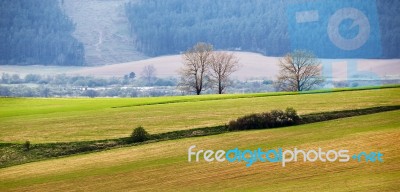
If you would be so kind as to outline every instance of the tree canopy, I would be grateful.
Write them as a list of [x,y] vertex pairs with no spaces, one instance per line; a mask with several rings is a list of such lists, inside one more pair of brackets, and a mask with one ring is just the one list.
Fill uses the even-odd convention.
[[0,64],[9,64],[28,65],[32,64],[55,65],[84,65],[84,45],[72,36],[75,26],[70,18],[64,14],[59,1],[51,0],[2,0],[0,3]]

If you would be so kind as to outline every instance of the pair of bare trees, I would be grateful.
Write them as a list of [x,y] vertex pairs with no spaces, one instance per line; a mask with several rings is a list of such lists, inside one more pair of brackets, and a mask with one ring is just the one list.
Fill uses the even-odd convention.
[[239,66],[239,62],[237,58],[231,53],[221,52],[214,52],[212,44],[202,43],[198,43],[193,47],[191,48],[183,54],[183,63],[184,65],[179,72],[180,76],[180,80],[179,87],[186,92],[190,92],[194,91],[198,96],[205,88],[212,87],[217,89],[219,94],[223,94],[225,90],[231,83],[230,78],[231,74],[238,70]]

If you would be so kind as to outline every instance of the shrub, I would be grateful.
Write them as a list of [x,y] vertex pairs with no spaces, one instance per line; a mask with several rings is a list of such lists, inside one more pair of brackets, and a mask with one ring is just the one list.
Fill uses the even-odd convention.
[[271,112],[267,112],[258,114],[252,114],[241,117],[236,120],[229,122],[228,126],[228,130],[232,131],[233,130],[242,130],[257,129],[272,128],[293,125],[300,123],[300,118],[297,113],[293,108],[288,108],[284,111],[280,110],[272,110]]
[[299,124],[301,122],[301,118],[297,113],[297,112],[294,108],[290,107],[286,108],[285,112],[287,116],[290,119],[288,120],[294,124]]
[[135,128],[131,135],[131,141],[134,142],[142,142],[147,140],[150,139],[150,136],[146,130],[141,126],[140,126],[136,128]]
[[31,146],[30,141],[26,141],[23,145],[23,147],[25,151],[29,151]]

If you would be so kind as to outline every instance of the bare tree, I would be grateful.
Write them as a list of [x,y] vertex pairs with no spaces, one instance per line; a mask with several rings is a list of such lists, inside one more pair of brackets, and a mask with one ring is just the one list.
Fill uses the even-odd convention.
[[315,86],[322,83],[323,79],[321,75],[321,64],[319,60],[315,57],[313,53],[303,50],[296,50],[292,53],[289,53],[279,61],[280,72],[279,73],[276,84],[277,89],[283,91],[306,91],[311,89]]
[[206,75],[207,75],[212,58],[213,48],[211,44],[203,43],[198,43],[193,47],[191,48],[183,54],[183,63],[184,65],[179,72],[180,74],[180,81],[179,86],[182,90],[187,91],[195,91],[197,95],[200,95],[203,89],[206,87],[207,79]]
[[148,65],[144,67],[141,73],[141,78],[145,81],[147,86],[153,85],[154,82],[156,78],[156,68],[152,65]]
[[233,53],[219,52],[215,52],[213,55],[211,64],[210,65],[210,73],[211,81],[216,84],[216,86],[218,89],[218,93],[220,94],[224,93],[225,88],[230,85],[230,80],[229,78],[231,74],[238,70],[239,65],[239,61]]

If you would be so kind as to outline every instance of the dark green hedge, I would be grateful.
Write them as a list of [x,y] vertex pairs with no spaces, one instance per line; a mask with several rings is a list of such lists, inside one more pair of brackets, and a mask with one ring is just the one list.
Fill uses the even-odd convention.
[[340,111],[326,112],[316,113],[299,116],[293,108],[288,108],[284,111],[280,110],[273,110],[270,112],[246,115],[247,116],[240,117],[236,120],[231,121],[228,125],[228,130],[231,131],[240,130],[263,129],[282,127],[294,125],[306,124],[336,119],[356,116],[370,114],[387,111],[398,110],[400,109],[400,106],[382,106],[376,107],[363,109],[359,109]]
[[300,118],[296,111],[292,108],[288,108],[284,111],[280,110],[272,110],[271,112],[267,112],[258,114],[253,114],[244,116],[232,121],[228,125],[228,130],[232,131],[235,130],[243,130],[256,129],[273,128],[294,125],[300,123]]

